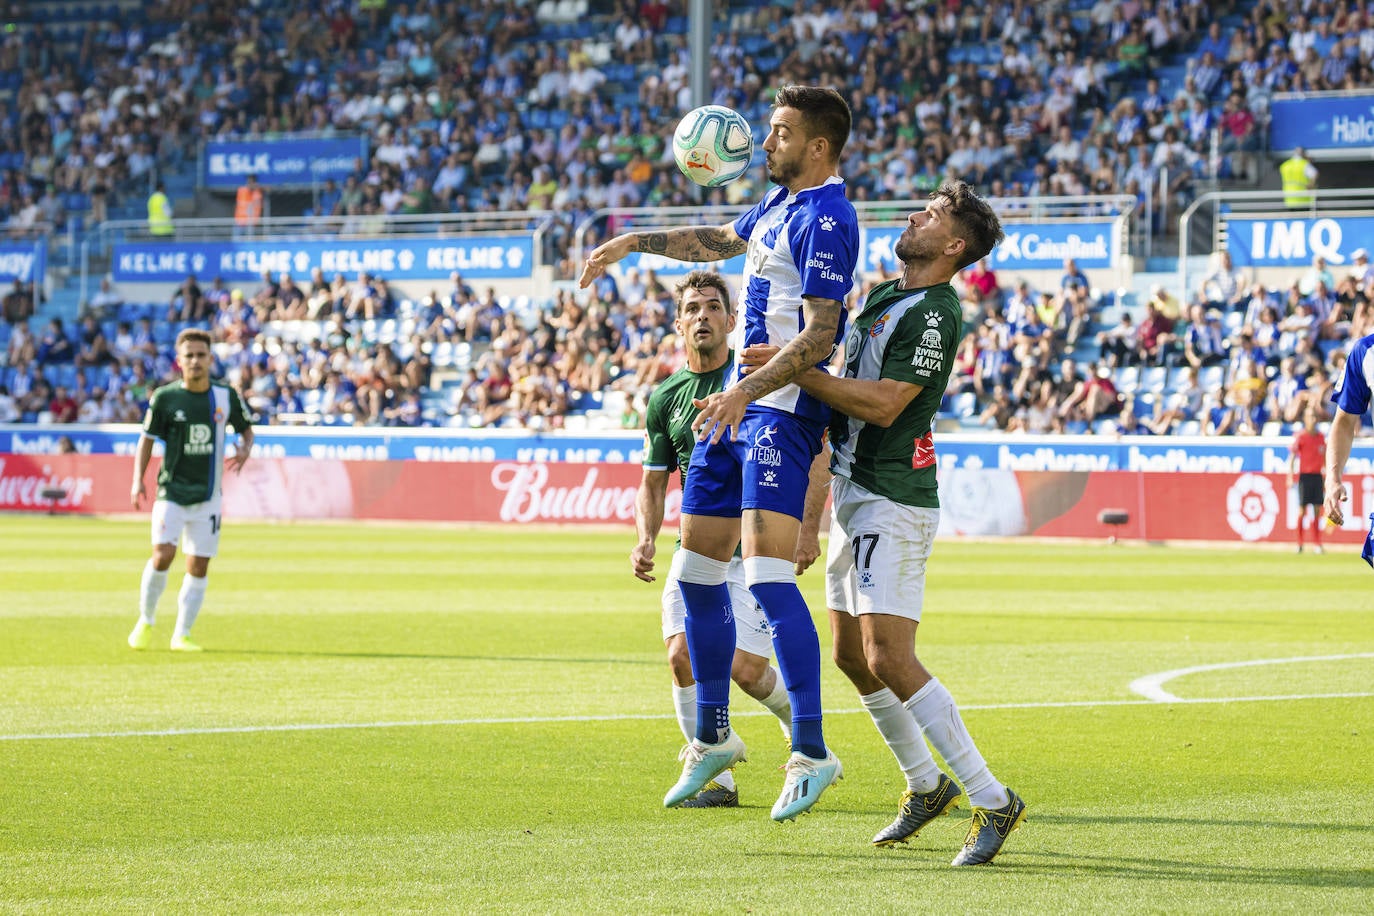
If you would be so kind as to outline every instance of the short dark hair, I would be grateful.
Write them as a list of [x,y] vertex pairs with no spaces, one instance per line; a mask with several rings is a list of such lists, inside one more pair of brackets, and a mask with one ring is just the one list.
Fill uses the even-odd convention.
[[822,137],[828,141],[834,160],[838,161],[852,129],[852,116],[850,107],[842,95],[833,88],[816,86],[788,85],[780,88],[775,97],[774,108],[787,107],[794,108],[802,114],[804,127],[809,137]]
[[985,199],[977,195],[971,185],[962,181],[945,182],[930,195],[932,200],[943,198],[948,202],[948,213],[962,231],[958,234],[965,240],[964,252],[957,265],[957,269],[961,270],[987,256],[1004,238],[1004,233],[999,219]]
[[675,304],[680,306],[682,299],[687,291],[693,289],[699,290],[714,289],[720,293],[720,297],[726,308],[727,313],[733,313],[734,307],[731,292],[725,280],[718,272],[698,269],[688,273],[676,284],[673,290],[673,296]]
[[209,332],[200,328],[185,328],[178,335],[175,342],[175,348],[179,349],[182,344],[188,342],[200,342],[205,344],[209,348],[212,344],[212,339]]

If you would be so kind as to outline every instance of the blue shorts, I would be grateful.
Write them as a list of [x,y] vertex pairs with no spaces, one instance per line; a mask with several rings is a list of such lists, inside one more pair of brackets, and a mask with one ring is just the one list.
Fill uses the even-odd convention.
[[743,417],[737,441],[731,441],[727,435],[714,445],[699,441],[694,448],[690,461],[681,510],[684,515],[739,518],[743,509],[760,509],[778,512],[800,519],[803,514],[811,464],[821,449],[824,424],[770,408],[751,406]]

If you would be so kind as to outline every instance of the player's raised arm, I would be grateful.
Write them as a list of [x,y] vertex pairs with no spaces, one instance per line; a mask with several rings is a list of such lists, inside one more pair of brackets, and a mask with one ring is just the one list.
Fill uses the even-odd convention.
[[707,226],[685,227],[668,230],[634,232],[621,235],[609,240],[593,250],[586,260],[579,282],[580,288],[586,288],[612,264],[635,252],[653,254],[689,262],[707,262],[727,259],[743,253],[747,247],[747,242],[737,234],[731,222],[715,227]]

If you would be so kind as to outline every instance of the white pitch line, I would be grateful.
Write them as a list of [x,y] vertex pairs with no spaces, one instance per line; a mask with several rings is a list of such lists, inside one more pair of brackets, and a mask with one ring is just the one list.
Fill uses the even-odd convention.
[[1356,653],[1349,654],[1253,660],[1195,666],[1147,675],[1132,681],[1128,687],[1131,691],[1152,701],[1167,703],[1190,702],[1163,689],[1163,684],[1178,677],[1203,672],[1248,667],[1313,662],[1320,662],[1367,658],[1374,658],[1374,653]]
[[[260,733],[488,725],[667,720],[673,720],[674,716],[659,714],[611,714],[613,715],[479,718],[368,722],[364,723],[306,723],[129,731],[9,734],[0,734],[0,741],[74,740]],[[1158,705],[1151,699],[1029,702],[960,706],[965,711],[988,711],[1022,709],[1081,708]],[[1168,701],[1184,705],[1293,701],[1344,698],[1374,698],[1374,692],[1347,692],[1343,693],[1183,699]],[[825,710],[825,715],[846,715],[866,713],[864,709]],[[735,717],[769,716],[767,711],[740,711],[731,714]]]

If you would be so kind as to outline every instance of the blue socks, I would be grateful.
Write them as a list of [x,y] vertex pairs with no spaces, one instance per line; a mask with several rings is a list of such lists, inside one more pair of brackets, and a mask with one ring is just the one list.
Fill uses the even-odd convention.
[[773,641],[779,669],[787,688],[793,711],[792,745],[794,750],[814,759],[826,759],[827,751],[823,738],[820,684],[820,654],[818,636],[807,605],[797,586],[792,561],[777,558],[755,557],[745,559],[746,580],[752,593],[762,606],[773,629]]
[[729,736],[729,697],[735,641],[735,625],[726,578],[729,564],[684,550],[685,557],[678,585],[686,606],[685,634],[692,662],[693,676],[697,683],[697,715],[696,738],[708,744],[718,744]]

